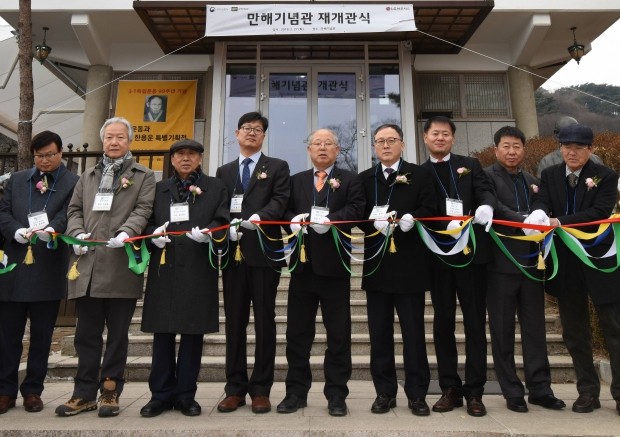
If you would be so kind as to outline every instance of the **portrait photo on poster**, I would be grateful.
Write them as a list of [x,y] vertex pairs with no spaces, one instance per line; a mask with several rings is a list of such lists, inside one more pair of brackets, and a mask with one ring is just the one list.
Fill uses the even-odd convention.
[[157,95],[150,95],[145,98],[144,118],[142,119],[146,122],[166,122],[167,96]]

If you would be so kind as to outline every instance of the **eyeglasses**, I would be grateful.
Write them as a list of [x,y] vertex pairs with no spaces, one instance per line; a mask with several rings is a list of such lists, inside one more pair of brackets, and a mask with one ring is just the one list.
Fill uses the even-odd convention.
[[248,134],[252,132],[256,134],[256,135],[260,135],[264,133],[264,131],[262,128],[258,127],[243,126],[239,129],[241,130],[245,133]]
[[34,154],[34,158],[36,159],[43,160],[49,160],[53,159],[57,154],[58,156],[58,152],[54,153],[40,154]]
[[322,141],[316,140],[312,142],[311,141],[310,145],[315,147],[319,147],[322,145],[323,145],[327,148],[338,145],[332,141]]
[[382,138],[381,139],[377,139],[374,141],[374,145],[378,146],[382,146],[387,143],[390,147],[391,146],[395,145],[397,141],[398,142],[403,141],[399,138],[395,138],[391,137],[386,139]]

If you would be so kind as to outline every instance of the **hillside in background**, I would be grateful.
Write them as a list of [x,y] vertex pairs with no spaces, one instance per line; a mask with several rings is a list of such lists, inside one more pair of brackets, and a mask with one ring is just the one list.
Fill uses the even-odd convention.
[[580,123],[590,126],[596,133],[605,132],[620,132],[620,86],[605,85],[589,83],[578,86],[562,88],[552,92],[539,88],[535,94],[540,137],[552,136],[555,123],[559,116],[568,115],[577,119]]

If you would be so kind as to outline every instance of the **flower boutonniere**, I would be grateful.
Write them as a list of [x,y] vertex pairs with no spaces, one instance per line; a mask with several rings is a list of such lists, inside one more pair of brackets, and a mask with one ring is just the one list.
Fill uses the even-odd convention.
[[588,191],[594,188],[598,187],[598,185],[601,181],[600,177],[596,176],[593,176],[595,177],[585,179],[585,183]]
[[471,171],[472,170],[466,167],[461,167],[456,170],[457,173],[459,178],[460,178],[470,173]]
[[341,183],[340,179],[334,178],[332,178],[328,180],[328,184],[332,190],[333,191],[334,191],[339,188]]
[[531,184],[530,187],[533,193],[538,193],[539,189],[539,187],[535,184]]
[[262,169],[261,169],[256,172],[256,176],[258,180],[264,180],[268,178],[268,175],[266,171],[266,167],[263,166]]
[[397,173],[397,174],[392,185],[397,184],[411,184],[410,173]]
[[47,183],[46,179],[42,179],[35,185],[36,189],[42,194],[44,194],[48,189]]
[[134,184],[134,181],[125,177],[124,176],[121,180],[121,186],[124,190],[125,189]]
[[195,203],[196,196],[198,196],[202,194],[202,192],[201,188],[195,185],[190,185],[188,188],[189,192],[193,195],[193,203]]

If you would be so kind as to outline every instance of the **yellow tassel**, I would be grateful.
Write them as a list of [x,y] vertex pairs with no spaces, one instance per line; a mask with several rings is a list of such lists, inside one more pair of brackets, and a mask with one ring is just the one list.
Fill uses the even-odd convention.
[[243,258],[242,255],[240,247],[240,244],[238,243],[235,251],[234,260],[238,262],[241,262]]
[[467,244],[463,250],[463,254],[465,255],[469,255],[471,252],[471,250]]
[[397,251],[396,246],[395,244],[393,234],[390,239],[390,242],[389,253],[396,253]]
[[70,280],[72,281],[77,279],[80,274],[77,268],[77,264],[79,259],[79,257],[72,265],[67,275],[68,280]]
[[27,251],[25,258],[23,262],[24,264],[29,265],[34,264],[35,262],[32,252],[32,246],[28,244]]
[[160,265],[164,265],[166,262],[166,247],[164,247],[161,254],[160,261]]
[[305,244],[302,243],[300,250],[300,262],[302,263],[306,263],[307,261],[307,259],[305,249]]
[[4,252],[1,248],[0,251],[0,260],[4,258]]
[[539,252],[537,267],[538,270],[545,270],[546,268],[545,261],[542,252],[543,251]]

